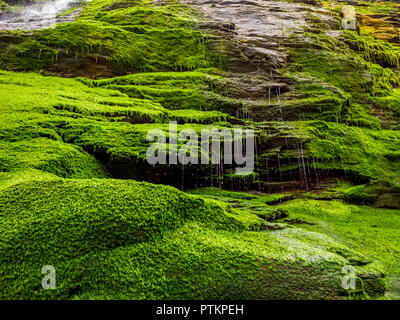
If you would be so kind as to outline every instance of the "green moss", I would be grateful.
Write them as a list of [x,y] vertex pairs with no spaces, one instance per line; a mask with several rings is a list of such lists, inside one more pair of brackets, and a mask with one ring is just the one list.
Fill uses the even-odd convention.
[[[1,106],[1,111],[3,115],[13,112],[30,112],[29,117],[21,117],[27,120],[33,118],[39,114],[50,114],[55,115],[53,119],[61,119],[56,116],[60,115],[78,118],[84,116],[91,116],[111,121],[120,120],[124,120],[132,122],[159,122],[166,121],[170,115],[168,111],[158,104],[148,100],[131,99],[125,95],[115,90],[99,89],[92,89],[77,81],[72,79],[64,79],[52,77],[45,77],[35,74],[21,74],[2,72],[0,75],[0,89],[3,93],[0,98]],[[18,115],[14,114],[10,117],[16,122],[4,119],[4,125],[9,127],[13,125],[22,126],[15,117]],[[41,116],[43,121],[47,116]]]
[[310,141],[307,146],[310,156],[320,161],[317,166],[323,168],[339,168],[356,172],[360,175],[363,176],[390,182],[396,188],[399,184],[399,164],[397,160],[389,159],[387,155],[398,151],[400,147],[400,136],[398,131],[378,131],[325,122],[312,122],[307,125],[309,131],[311,135]]
[[257,128],[264,128],[268,133],[265,143],[260,136],[260,144],[267,144],[268,148],[264,147],[263,152],[257,156],[255,172],[259,173],[261,182],[276,181],[291,181],[295,179],[303,180],[302,173],[304,170],[307,177],[314,180],[319,177],[334,176],[347,176],[356,184],[377,181],[390,183],[394,193],[400,187],[398,153],[400,148],[399,141],[399,131],[389,130],[379,130],[353,126],[333,122],[313,121],[297,121],[295,122],[283,122],[278,125],[271,123],[259,123]]
[[58,54],[58,51],[46,45],[35,39],[28,39],[19,43],[7,45],[1,44],[2,52],[0,56],[0,65],[4,68],[20,71],[21,70],[39,70],[52,63],[56,62]]
[[70,15],[80,8],[84,7],[87,3],[87,1],[85,0],[79,0],[72,2],[69,6],[69,8],[62,12],[57,15],[57,17],[62,17]]
[[[0,189],[2,243],[0,259],[2,284],[0,294],[4,298],[76,298],[141,299],[222,298],[328,298],[343,297],[347,294],[340,288],[341,268],[348,263],[352,252],[326,237],[297,229],[273,232],[246,232],[246,225],[234,218],[229,208],[218,203],[182,193],[173,188],[129,181],[105,180],[68,180],[49,177],[12,184]],[[57,273],[57,290],[40,290],[41,267],[46,264],[55,265]],[[25,205],[21,208],[21,192],[26,200]]]
[[[306,35],[306,45],[290,54],[288,66],[282,71],[290,89],[269,105],[255,106],[252,111],[263,119],[279,111],[286,122],[264,122],[242,121],[234,118],[248,103],[237,99],[236,82],[225,79],[215,69],[200,69],[218,65],[216,57],[207,50],[209,36],[195,30],[197,14],[187,6],[170,0],[158,5],[146,0],[95,0],[86,5],[77,21],[30,33],[18,31],[2,32],[0,38],[0,67],[17,70],[45,70],[66,75],[100,76],[141,72],[109,79],[91,80],[85,78],[65,79],[29,73],[0,72],[0,280],[0,298],[14,298],[207,299],[345,298],[348,294],[340,285],[343,265],[356,265],[365,290],[358,288],[357,293],[380,297],[384,290],[381,271],[396,275],[397,239],[386,248],[390,233],[389,219],[396,227],[398,211],[384,211],[332,201],[294,200],[281,207],[273,204],[297,197],[319,198],[320,192],[267,194],[258,192],[240,193],[212,188],[191,190],[192,196],[169,187],[127,180],[108,179],[107,169],[126,169],[122,176],[131,178],[130,171],[142,170],[148,143],[145,138],[148,131],[155,128],[168,132],[168,120],[178,120],[178,129],[191,128],[197,132],[211,125],[232,128],[237,124],[256,129],[259,154],[255,172],[240,180],[225,170],[221,175],[235,187],[245,180],[245,185],[284,184],[301,165],[300,158],[317,173],[344,172],[361,180],[386,182],[379,194],[376,186],[343,184],[326,197],[339,197],[347,201],[370,203],[383,194],[395,197],[400,183],[400,131],[382,130],[390,112],[394,123],[398,112],[398,48],[367,37],[343,31],[337,39],[322,32],[326,25],[310,16],[319,32]],[[52,263],[57,269],[57,291],[40,289],[41,266]],[[372,249],[363,247],[377,244],[373,238],[375,227],[382,244]],[[377,109],[387,112],[384,121],[376,118]],[[268,180],[268,171],[280,177],[280,182]],[[380,201],[386,205],[393,198],[387,197]],[[304,221],[312,224],[291,225]],[[285,162],[275,164],[275,157]]]
[[[400,89],[393,89],[393,94],[389,96],[379,97],[374,97],[373,102],[381,109],[388,112],[392,112],[395,116],[400,116]],[[386,117],[390,118],[390,114]]]
[[[397,47],[372,38],[348,31],[341,31],[332,33],[305,33],[301,50],[297,46],[291,51],[288,64],[283,70],[293,88],[280,96],[277,104],[271,107],[287,122],[280,127],[266,122],[258,125],[268,132],[271,147],[258,156],[259,165],[255,170],[261,174],[262,180],[268,179],[268,173],[279,174],[280,178],[289,179],[295,171],[308,170],[307,176],[316,174],[329,175],[339,171],[346,172],[361,183],[370,180],[388,181],[394,189],[399,186],[399,165],[396,156],[399,149],[397,132],[385,129],[398,129],[398,87],[400,83],[397,75],[399,51]],[[305,169],[297,159],[304,159]],[[290,38],[295,42],[299,40],[297,36]],[[293,129],[284,128],[285,124]],[[325,120],[323,122],[309,120]],[[257,112],[262,113],[261,107]]]
[[183,110],[175,110],[171,112],[172,117],[179,123],[185,123],[192,122],[203,123],[207,124],[214,123],[222,121],[222,122],[226,121],[230,116],[222,112],[214,111],[202,111],[196,110],[187,109]]
[[24,4],[19,1],[14,1],[10,3],[10,1],[6,1],[0,0],[0,13],[14,13],[18,12],[22,10],[21,4]]
[[[68,158],[67,154],[74,152],[78,155],[85,151],[102,159],[103,163],[109,160],[122,160],[132,164],[145,160],[147,149],[151,143],[145,140],[150,129],[162,129],[168,134],[169,128],[168,121],[173,120],[193,122],[192,124],[179,124],[178,131],[187,128],[193,129],[200,134],[200,130],[210,128],[207,124],[227,119],[229,115],[218,112],[208,112],[196,110],[179,110],[169,111],[156,102],[146,99],[130,98],[119,91],[103,88],[95,87],[90,83],[81,79],[64,79],[52,77],[45,77],[31,73],[23,73],[1,72],[0,77],[0,117],[1,125],[0,134],[3,149],[1,170],[13,170],[17,168],[37,168],[66,177],[71,176],[63,171],[69,166],[60,159]],[[31,148],[25,148],[31,143]],[[55,159],[51,159],[54,152]],[[12,161],[14,155],[16,161]]]
[[353,32],[348,31],[344,31],[340,40],[343,40],[352,49],[359,53],[365,60],[376,63],[382,65],[395,68],[400,69],[400,48],[393,44],[389,43],[367,36],[361,36]]
[[389,14],[396,13],[399,7],[399,5],[393,2],[385,1],[374,2],[372,1],[360,1],[361,5],[357,7],[357,12],[361,13],[362,14]]
[[[76,22],[60,24],[54,28],[36,31],[32,34],[10,31],[1,43],[0,65],[3,69],[22,70],[39,70],[50,66],[56,62],[61,65],[69,63],[69,68],[73,67],[71,60],[75,63],[77,68],[82,61],[90,61],[106,65],[117,72],[139,71],[174,70],[191,69],[208,66],[211,61],[205,50],[206,35],[192,29],[192,23],[187,19],[182,19],[178,14],[179,10],[185,11],[185,7],[177,7],[173,5],[158,6],[146,1],[141,1],[133,3],[128,1],[121,2],[122,8],[112,7],[113,1],[107,0],[89,2]],[[10,36],[19,34],[18,41],[7,42]],[[186,10],[190,18],[190,10]]]
[[0,157],[0,171],[10,171],[28,169],[37,169],[52,173],[61,177],[78,178],[82,178],[105,177],[100,164],[91,156],[86,153],[80,148],[45,138],[34,139],[15,142],[0,143],[1,148]]
[[[211,75],[201,72],[156,72],[154,73],[142,73],[108,79],[99,80],[90,82],[91,85],[117,90],[124,93],[133,98],[141,98],[150,99],[161,104],[166,108],[174,110],[179,109],[190,109],[207,111],[216,110],[233,115],[244,106],[240,101],[221,95],[220,89],[222,80],[220,76]],[[221,117],[215,121],[227,119],[221,113]]]
[[373,95],[386,89],[390,93],[390,84],[397,84],[398,80],[394,74],[388,69],[383,69],[377,65],[366,62],[356,56],[338,52],[316,51],[311,50],[309,51],[293,53],[293,59],[295,62],[293,65],[294,70],[308,73],[321,80],[343,90],[352,96],[355,101],[361,101],[368,93]]
[[[242,213],[250,213],[268,221],[276,220],[287,216],[286,213],[271,206],[268,205],[285,199],[285,197],[291,195],[281,194],[249,193],[230,191],[213,187],[207,187],[205,188],[200,188],[189,191],[190,193],[203,196],[201,197],[209,198],[228,203]],[[266,227],[268,230],[268,225],[265,224],[258,226],[262,228]]]
[[[353,125],[379,129],[381,121],[373,116],[373,109],[380,106],[379,101],[385,99],[392,99],[396,101],[397,97],[393,97],[394,88],[400,84],[399,78],[389,67],[398,68],[399,51],[395,46],[364,36],[360,36],[353,32],[344,31],[337,37],[330,36],[325,34],[306,34],[308,46],[305,50],[295,50],[291,55],[291,62],[287,68],[288,74],[296,86],[296,93],[285,94],[290,100],[295,99],[292,103],[299,105],[306,120],[311,119],[319,114],[319,119],[329,121],[342,122]],[[307,105],[319,106],[319,113],[311,108],[311,117],[308,111]],[[331,101],[326,98],[332,96]],[[304,102],[305,97],[308,101]]]
[[359,206],[346,204],[338,200],[334,201],[294,200],[283,205],[282,207],[289,211],[291,217],[314,223],[315,224],[299,224],[298,226],[305,229],[320,232],[328,235],[339,242],[350,246],[358,252],[362,252],[372,259],[380,262],[388,275],[400,275],[400,270],[398,262],[400,257],[399,244],[400,239],[397,231],[400,221],[400,214],[399,210],[377,209],[365,206]]
[[0,12],[7,12],[11,10],[11,7],[5,2],[1,0],[0,3]]
[[353,186],[343,190],[343,199],[350,202],[363,203],[367,203],[367,204],[374,200],[373,189],[371,186],[365,185],[361,185],[357,186]]

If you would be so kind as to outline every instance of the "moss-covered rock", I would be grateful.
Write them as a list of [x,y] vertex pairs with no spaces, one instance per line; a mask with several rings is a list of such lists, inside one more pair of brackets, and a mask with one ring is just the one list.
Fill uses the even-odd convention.
[[[0,187],[2,252],[1,259],[2,298],[112,298],[150,299],[173,298],[225,298],[229,299],[268,298],[345,298],[347,293],[340,287],[341,267],[352,263],[350,257],[355,254],[348,249],[323,236],[295,229],[270,232],[262,231],[245,231],[260,219],[236,212],[230,207],[218,202],[184,194],[173,188],[129,181],[119,181],[107,179],[64,180],[52,177],[37,180],[34,176],[14,184],[2,180]],[[57,290],[40,290],[40,272],[42,265],[54,265],[57,273]],[[382,282],[376,291],[366,291],[372,295],[382,293],[384,286]],[[374,283],[380,280],[374,276]]]
[[[165,6],[158,6],[149,1],[133,2],[127,1],[123,2],[122,8],[117,6],[113,7],[113,0],[98,0],[87,5],[81,13],[79,19],[75,22],[60,24],[53,28],[26,33],[19,31],[1,32],[0,37],[0,67],[4,69],[21,70],[36,70],[45,69],[66,75],[80,75],[93,77],[139,71],[174,70],[191,69],[207,66],[210,57],[205,55],[205,42],[206,36],[192,28],[193,22],[189,19],[193,16],[188,6],[170,4]],[[178,15],[182,10],[187,13],[187,17],[183,18]]]
[[[370,206],[398,208],[400,167],[399,50],[393,37],[382,37],[383,29],[371,33],[362,16],[360,33],[340,30],[339,3],[310,1],[252,3],[239,1],[235,7],[220,1],[216,3],[163,1],[93,0],[84,7],[76,21],[37,31],[0,31],[0,68],[17,71],[35,70],[50,76],[21,72],[0,71],[0,276],[1,282],[0,297],[21,299],[88,299],[94,298],[123,299],[298,299],[382,296],[385,290],[384,274],[396,276],[398,210],[376,209]],[[146,161],[146,134],[152,129],[168,130],[168,121],[178,121],[178,129],[237,128],[255,130],[257,152],[254,172],[242,177],[236,176],[232,166],[151,166]],[[40,290],[41,268],[49,263],[57,269],[57,290]],[[342,267],[354,265],[358,275],[356,292],[347,292],[341,287]],[[359,8],[363,16],[393,12],[394,5],[369,3]],[[135,180],[192,188],[189,195],[170,187]],[[228,18],[233,9],[238,16],[234,24]],[[221,186],[245,192],[221,190]],[[331,181],[338,178],[342,180],[338,186]]]

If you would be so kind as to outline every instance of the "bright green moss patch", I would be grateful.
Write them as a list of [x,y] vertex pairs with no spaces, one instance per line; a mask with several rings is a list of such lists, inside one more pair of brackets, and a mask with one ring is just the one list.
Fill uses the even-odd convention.
[[187,109],[183,110],[173,110],[171,113],[172,117],[175,118],[178,123],[196,122],[201,123],[206,123],[204,124],[211,123],[220,122],[226,121],[229,115],[221,112],[215,111],[202,111]]
[[[146,158],[146,151],[153,142],[146,141],[146,137],[149,131],[154,129],[161,130],[165,133],[168,139],[169,133],[169,124],[134,124],[115,122],[108,123],[102,122],[76,121],[72,121],[61,131],[66,142],[81,146],[90,153],[98,153],[106,155],[111,160],[123,160],[133,164],[139,162],[144,162]],[[211,129],[215,126],[190,123],[178,125],[177,130],[179,132],[185,129],[194,130],[200,138],[201,129]],[[178,149],[182,146],[184,142],[179,140]]]
[[[275,194],[255,193],[249,193],[233,191],[230,191],[213,187],[207,187],[205,188],[200,188],[188,191],[191,193],[202,196],[203,197],[217,200],[230,204],[240,212],[245,213],[250,213],[268,221],[272,221],[287,217],[286,211],[278,210],[274,207],[268,204],[278,203],[287,197],[291,198],[292,194],[285,194],[279,193]],[[270,228],[273,225],[264,224],[262,227]],[[278,225],[274,227],[280,228],[285,226]]]
[[[17,71],[30,70],[39,70],[52,63],[56,62],[58,54],[57,50],[53,49],[33,38],[29,38],[24,41],[13,44],[0,44],[1,49],[0,60],[0,65],[2,69],[17,70]],[[4,32],[10,37],[13,32],[11,31]]]
[[[92,89],[77,81],[72,79],[65,79],[53,77],[45,77],[35,74],[23,74],[9,73],[3,71],[0,75],[0,89],[4,93],[0,96],[1,110],[2,113],[34,111],[43,114],[66,114],[60,111],[69,111],[71,116],[78,117],[81,115],[86,116],[125,118],[132,122],[160,122],[168,118],[168,111],[158,104],[148,100],[131,99],[125,95],[115,90],[100,89]],[[33,117],[32,113],[27,117]],[[4,120],[6,123],[11,121]]]
[[396,84],[398,80],[392,72],[378,67],[361,60],[355,56],[346,55],[339,53],[320,51],[307,51],[303,52],[295,53],[293,59],[296,61],[293,67],[302,72],[308,73],[343,90],[351,95],[355,101],[362,101],[363,97],[369,93],[373,94],[381,91],[387,89],[390,83]]
[[25,183],[29,181],[37,181],[46,180],[44,181],[55,179],[55,180],[60,178],[53,174],[39,170],[35,169],[28,169],[24,170],[20,170],[11,172],[0,172],[0,188],[7,188],[13,185],[16,185],[21,183]]
[[[142,6],[135,5],[135,6],[107,11],[103,11],[96,14],[94,18],[97,20],[103,21],[111,24],[134,28],[138,28],[139,29],[145,25],[150,27],[150,31],[155,29],[156,30],[160,28],[170,29],[172,27],[183,27],[194,26],[195,22],[191,19],[193,11],[189,8],[172,1],[167,1],[168,5],[160,7],[155,6],[149,1],[136,1],[142,4]],[[87,17],[84,12],[82,19]],[[143,28],[143,32],[147,29]]]
[[[0,190],[2,244],[0,257],[2,286],[0,295],[4,298],[105,298],[113,299],[210,298],[324,298],[346,297],[346,293],[340,286],[341,268],[352,260],[353,252],[324,236],[295,229],[273,232],[246,232],[246,225],[234,218],[229,208],[212,201],[184,194],[173,188],[129,181],[121,181],[106,179],[94,180],[68,180],[49,178],[12,184]],[[46,264],[55,265],[57,272],[57,290],[40,290],[41,267]],[[379,283],[379,274],[367,276]],[[378,291],[368,291],[376,295],[384,287],[381,283]],[[19,198],[22,192],[25,200]]]
[[[112,148],[124,149],[122,139],[133,127],[127,123],[154,122],[166,121],[171,114],[160,105],[147,100],[132,99],[117,91],[98,88],[89,88],[85,85],[75,80],[41,76],[34,74],[19,74],[3,72],[0,76],[0,116],[1,126],[0,133],[2,148],[0,170],[5,171],[27,168],[34,168],[53,173],[63,177],[89,178],[103,176],[102,169],[95,159],[80,148],[64,142],[73,143],[71,136],[77,134],[82,141],[89,133],[91,141],[98,136],[98,141],[90,145],[98,146],[104,140],[112,141]],[[146,132],[150,129],[143,128],[140,132],[140,139],[127,140],[126,144],[133,148],[140,148],[145,154],[146,144],[142,144],[145,140]],[[121,134],[111,133],[110,129],[118,127]],[[125,121],[117,127],[115,121]],[[107,130],[111,135],[108,139]],[[87,128],[85,133],[82,128]]]
[[283,205],[282,208],[288,210],[291,217],[314,223],[313,225],[305,224],[298,225],[298,227],[326,234],[339,242],[352,247],[352,249],[365,254],[371,258],[381,263],[388,275],[400,275],[400,268],[399,264],[400,254],[400,239],[398,230],[400,226],[400,210],[377,209],[365,206],[359,206],[346,204],[340,201],[294,200]]
[[8,12],[12,10],[11,6],[10,6],[5,2],[1,0],[0,3],[0,12]]
[[[209,129],[211,123],[225,121],[229,116],[218,111],[180,110],[169,111],[157,102],[147,99],[131,98],[117,90],[95,87],[89,82],[79,79],[65,79],[53,77],[46,77],[31,73],[14,73],[3,71],[0,75],[0,119],[1,123],[0,134],[3,146],[3,159],[1,170],[9,171],[18,168],[34,168],[58,174],[63,177],[71,177],[66,173],[62,159],[73,150],[78,154],[85,152],[77,146],[104,161],[111,160],[122,160],[132,164],[145,160],[147,149],[151,143],[146,141],[146,134],[153,129],[162,129],[168,137],[169,128],[168,121],[179,121],[178,131],[187,128],[193,129],[200,134],[201,129]],[[52,158],[52,152],[58,160],[46,161],[48,157]],[[13,156],[17,160],[12,162]],[[75,162],[80,163],[81,159]]]
[[364,57],[365,60],[380,64],[386,66],[395,68],[400,69],[400,48],[396,45],[372,38],[373,37],[363,36],[357,35],[356,33],[348,31],[344,31],[342,38],[350,47]]
[[[341,122],[354,126],[359,126],[376,129],[380,128],[381,120],[376,117],[376,108],[387,109],[380,101],[392,100],[391,105],[396,105],[397,97],[393,96],[394,88],[400,86],[400,81],[393,69],[399,68],[399,62],[400,52],[396,46],[364,36],[360,36],[353,32],[344,31],[335,36],[324,34],[305,34],[308,45],[304,50],[294,50],[291,55],[291,62],[287,69],[296,86],[296,91],[285,95],[294,100],[293,103],[299,105],[307,120],[320,113],[319,119],[328,121]],[[309,104],[319,109],[319,113],[311,108],[311,117],[307,110]]]
[[[64,251],[62,259],[72,258],[94,250],[98,250],[145,241],[160,237],[165,232],[182,224],[185,219],[195,219],[213,225],[219,225],[227,229],[244,228],[239,222],[233,219],[232,215],[226,214],[223,207],[219,207],[216,203],[180,193],[174,188],[130,181],[122,181],[106,179],[64,180],[52,180],[32,181],[13,185],[2,191],[2,209],[4,221],[3,235],[11,241],[5,241],[11,245],[16,236],[22,232],[32,240],[21,241],[24,245],[18,249],[20,258],[25,260],[23,252],[30,251],[33,259],[35,259],[35,248],[42,242],[41,246],[52,255],[57,256],[57,247]],[[25,198],[31,201],[22,209],[15,200],[21,192],[25,193]],[[7,249],[2,254],[4,261],[13,257],[16,252],[6,253]],[[41,229],[40,235],[32,236]],[[110,201],[104,201],[108,196]],[[37,259],[40,252],[36,252]],[[43,228],[38,227],[39,223]]]
[[193,194],[200,195],[204,197],[216,199],[221,201],[230,202],[235,202],[240,203],[249,201],[250,202],[254,202],[252,201],[258,202],[264,204],[264,205],[278,200],[285,196],[282,194],[264,194],[239,192],[235,191],[230,191],[213,187],[207,187],[203,188],[199,188],[188,191]]
[[[222,95],[223,79],[219,76],[212,75],[196,71],[198,72],[166,72],[142,73],[108,79],[89,81],[89,85],[117,90],[124,93],[133,98],[141,98],[150,99],[161,104],[166,108],[174,110],[185,109],[190,109],[202,111],[210,111],[215,110],[233,115],[243,106],[242,102]],[[226,115],[222,115],[214,121],[226,120]]]
[[199,109],[208,111],[209,110],[218,110],[224,112],[230,112],[232,113],[241,106],[240,103],[235,103],[234,99],[225,98],[211,92],[199,92],[196,88],[190,89],[184,89],[171,87],[167,88],[161,88],[146,86],[141,86],[127,85],[123,86],[113,85],[108,85],[106,88],[117,90],[127,94],[129,96],[135,98],[146,98],[157,102],[169,109]]
[[[379,107],[379,108],[387,112],[388,113],[393,113],[396,117],[400,116],[400,89],[394,89],[392,95],[383,97],[376,97],[375,96],[374,101]],[[390,114],[387,114],[387,117],[390,118]]]
[[91,156],[78,147],[51,140],[46,138],[37,138],[35,139],[14,142],[0,143],[0,171],[10,171],[28,169],[36,169],[52,173],[61,177],[76,178],[82,178],[105,177],[100,164]]
[[307,125],[308,131],[311,135],[310,142],[306,145],[311,156],[321,161],[317,165],[323,168],[339,168],[357,172],[363,176],[390,182],[394,187],[398,188],[400,184],[399,159],[390,156],[392,154],[398,152],[400,148],[400,136],[399,131],[378,131],[325,122],[314,122]]
[[6,1],[0,0],[0,13],[6,14],[9,13],[14,13],[18,12],[22,10],[21,4],[24,2],[16,1],[9,2],[11,1]]

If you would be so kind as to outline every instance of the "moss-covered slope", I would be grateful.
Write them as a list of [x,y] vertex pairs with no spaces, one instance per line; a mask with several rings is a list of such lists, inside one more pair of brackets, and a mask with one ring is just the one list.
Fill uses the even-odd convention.
[[[373,32],[362,21],[361,32],[340,30],[340,5],[336,3],[267,1],[257,4],[238,0],[236,24],[226,19],[231,3],[176,2],[93,0],[84,7],[76,21],[37,31],[0,31],[0,68],[0,90],[0,297],[6,299],[86,299],[90,298],[125,299],[232,299],[345,298],[356,293],[358,297],[383,297],[388,280],[400,275],[394,261],[398,259],[396,230],[400,205],[400,111],[399,48],[394,40]],[[256,131],[256,160],[254,172],[246,177],[236,176],[233,166],[151,166],[146,162],[147,132],[152,129],[168,130],[168,121],[178,121],[178,130],[189,128],[198,132],[206,128],[250,128]],[[55,265],[57,272],[57,290],[41,290],[42,265]],[[343,266],[354,265],[358,275],[356,292],[346,292],[341,285]],[[385,6],[380,3],[363,5],[362,15],[369,15]],[[250,28],[254,21],[260,25],[260,34]],[[179,191],[167,184],[191,191],[195,196]],[[201,186],[216,186],[220,189],[195,189]],[[274,24],[271,28],[265,22],[268,17]],[[393,208],[386,210],[361,205]],[[244,191],[231,192],[220,188]]]
[[[250,298],[339,298],[348,294],[340,287],[342,267],[360,259],[357,254],[328,238],[296,229],[290,229],[273,232],[262,231],[262,220],[254,216],[236,211],[220,202],[187,195],[172,188],[131,181],[120,181],[109,179],[64,180],[49,176],[38,179],[35,172],[24,172],[22,181],[20,175],[8,176],[9,180],[3,179],[0,185],[1,221],[1,298],[153,298],[227,298],[231,299]],[[41,267],[49,264],[55,266],[57,271],[57,289],[48,291],[40,289]],[[367,274],[368,281],[374,281],[375,287],[365,289],[371,295],[381,294],[385,288],[378,272]]]
[[29,32],[17,31],[3,31],[0,36],[0,67],[17,70],[39,70],[44,68],[67,75],[81,75],[93,77],[138,71],[174,70],[191,69],[205,66],[209,60],[204,47],[205,36],[200,32],[193,29],[193,15],[189,7],[171,1],[168,5],[160,7],[149,1],[129,1],[115,2],[111,0],[98,0],[88,4],[81,13],[78,20],[70,23],[60,24],[53,28]]

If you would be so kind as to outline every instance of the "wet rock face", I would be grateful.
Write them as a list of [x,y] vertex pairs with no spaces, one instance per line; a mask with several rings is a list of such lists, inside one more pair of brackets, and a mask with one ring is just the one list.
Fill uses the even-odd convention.
[[[277,73],[276,69],[282,67],[286,60],[288,39],[294,35],[300,36],[308,24],[310,12],[325,23],[329,24],[334,22],[328,11],[313,5],[306,5],[302,3],[292,3],[277,1],[258,1],[236,0],[223,2],[211,0],[212,1],[190,1],[190,5],[201,12],[206,22],[200,24],[202,29],[208,29],[212,34],[217,30],[219,44],[214,45],[219,49],[225,51],[227,69],[233,72],[253,72],[258,75],[262,74],[270,76]],[[310,4],[319,5],[316,1]]]
[[376,206],[380,208],[384,208],[399,209],[400,207],[400,194],[398,193],[386,193],[388,194],[384,194],[379,197],[376,203]]
[[[304,31],[310,29],[315,21],[329,29],[336,27],[336,21],[328,10],[322,9],[318,1],[296,2],[266,1],[252,1],[236,0],[223,2],[212,0],[208,1],[193,1],[187,2],[203,15],[197,26],[202,31],[217,36],[210,44],[210,50],[222,56],[223,66],[229,73],[226,77],[230,80],[229,96],[242,100],[244,104],[243,117],[259,122],[266,121],[299,120],[299,111],[295,108],[282,108],[281,100],[294,100],[298,98],[293,87],[293,81],[282,76],[281,69],[287,65],[289,52],[295,47],[304,47]],[[287,93],[285,97],[280,96]]]

